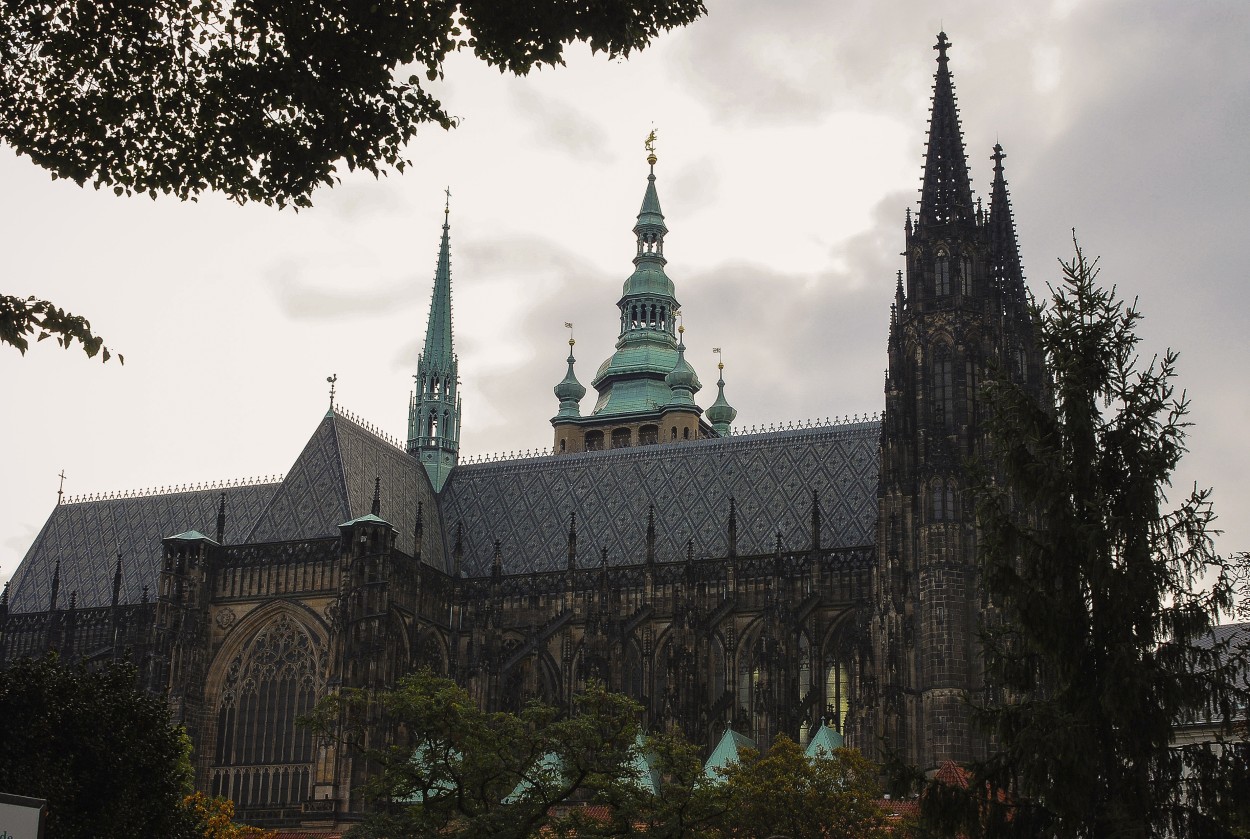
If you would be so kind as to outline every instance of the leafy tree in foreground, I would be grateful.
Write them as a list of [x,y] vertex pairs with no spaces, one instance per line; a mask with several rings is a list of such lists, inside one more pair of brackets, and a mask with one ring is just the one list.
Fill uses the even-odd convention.
[[276,831],[268,830],[234,823],[235,808],[232,799],[221,797],[210,797],[198,791],[184,798],[184,805],[196,821],[197,836],[206,839],[274,839]]
[[[563,802],[584,800],[629,777],[631,751],[638,734],[639,707],[629,699],[594,686],[575,700],[576,713],[567,716],[548,706],[533,703],[518,714],[483,712],[464,690],[451,681],[422,672],[405,677],[396,689],[380,695],[381,710],[389,726],[399,733],[394,745],[365,752],[378,769],[365,792],[373,807],[365,821],[351,833],[353,837],[459,836],[529,837],[553,823],[552,807]],[[345,691],[320,702],[308,722],[317,730],[351,736],[351,722],[369,710],[371,698],[361,692]]]
[[[106,362],[114,355],[91,330],[90,324],[85,318],[68,313],[49,302],[32,297],[24,298],[0,295],[0,342],[11,345],[24,355],[30,344],[30,336],[34,336],[37,342],[53,337],[61,347],[66,348],[77,342],[89,358],[100,355],[102,361]],[[118,354],[118,361],[124,364],[124,357]]]
[[1172,746],[1173,727],[1184,720],[1211,718],[1226,730],[1246,704],[1244,644],[1214,640],[1212,629],[1235,605],[1233,566],[1212,551],[1209,491],[1193,489],[1171,510],[1165,490],[1185,448],[1188,400],[1175,389],[1176,352],[1145,362],[1138,358],[1140,313],[1095,283],[1099,269],[1078,248],[1040,315],[1040,345],[1053,376],[1053,405],[1040,404],[1014,383],[998,377],[985,387],[996,470],[976,490],[985,591],[999,614],[983,630],[987,671],[1002,703],[978,709],[978,715],[997,739],[999,752],[974,772],[966,793],[938,785],[925,797],[925,814],[937,824],[975,836],[1131,837],[1229,835],[1227,821],[1250,783],[1239,749]]
[[451,127],[456,120],[422,85],[441,76],[449,54],[466,49],[488,65],[516,74],[563,63],[563,48],[578,41],[614,59],[648,46],[661,32],[690,23],[705,12],[702,0],[540,0],[524,3],[475,0],[159,0],[139,4],[122,0],[5,0],[0,18],[0,138],[55,176],[124,194],[165,192],[186,199],[214,189],[236,200],[306,206],[315,187],[333,183],[338,167],[402,171],[404,148],[423,123]]
[[63,663],[54,654],[38,660],[22,660],[0,671],[0,791],[48,800],[47,835],[59,839],[127,839],[142,836],[188,839],[197,835],[194,816],[182,803],[191,790],[190,744],[184,732],[171,724],[164,700],[137,690],[134,667],[118,664],[96,672]]
[[797,744],[781,734],[764,756],[749,751],[726,771],[723,793],[725,797],[723,836],[755,839],[782,836],[792,839],[870,839],[888,836],[885,817],[878,802],[882,794],[878,778],[879,769],[855,751],[841,748],[832,756],[809,760]]

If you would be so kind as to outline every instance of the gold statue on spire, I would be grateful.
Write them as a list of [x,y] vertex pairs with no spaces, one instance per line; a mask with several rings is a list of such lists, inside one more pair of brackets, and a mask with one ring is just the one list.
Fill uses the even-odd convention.
[[657,133],[656,129],[652,128],[643,145],[648,153],[647,162],[653,166],[658,159],[655,153],[655,145],[657,137]]

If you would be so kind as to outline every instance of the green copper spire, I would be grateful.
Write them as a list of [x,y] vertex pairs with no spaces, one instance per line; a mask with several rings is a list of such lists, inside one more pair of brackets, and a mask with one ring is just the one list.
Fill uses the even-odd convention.
[[453,348],[449,230],[449,190],[429,313],[424,349],[418,361],[418,371],[414,377],[416,386],[410,401],[408,451],[420,460],[425,467],[435,490],[439,492],[457,462],[461,415],[461,402],[458,393],[458,359]]
[[719,377],[717,382],[718,388],[718,395],[716,400],[705,412],[705,416],[719,435],[726,436],[729,432],[730,427],[738,412],[727,401],[724,396],[723,361],[718,364]]
[[577,379],[574,372],[574,361],[573,348],[576,342],[571,336],[568,341],[570,350],[567,361],[568,370],[563,380],[555,386],[554,393],[560,401],[560,407],[557,417],[576,417],[580,415],[580,401],[586,394],[586,389]]
[[642,204],[633,231],[637,239],[633,273],[623,284],[622,295],[617,305],[620,312],[620,330],[615,353],[600,366],[592,382],[599,395],[593,413],[596,417],[658,411],[670,403],[672,392],[664,378],[677,366],[679,359],[676,331],[679,306],[673,283],[665,274],[664,239],[668,231],[660,208],[654,166],[657,161],[653,148],[648,145],[650,170]]

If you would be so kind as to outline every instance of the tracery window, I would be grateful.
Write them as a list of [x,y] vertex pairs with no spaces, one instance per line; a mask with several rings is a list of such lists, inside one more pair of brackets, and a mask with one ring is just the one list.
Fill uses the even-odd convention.
[[949,259],[946,253],[939,251],[935,261],[935,296],[942,297],[950,295],[950,268]]
[[939,428],[950,430],[954,424],[954,400],[953,363],[948,354],[944,351],[932,362],[932,398],[935,422]]
[[972,293],[972,261],[970,257],[965,255],[960,258],[960,273],[959,278],[961,295],[969,297]]
[[324,689],[325,646],[289,614],[281,613],[257,632],[230,661],[218,696],[216,748],[212,768],[212,794],[230,797],[239,808],[295,805],[308,797],[315,753],[311,730],[296,723],[300,716],[309,713]]

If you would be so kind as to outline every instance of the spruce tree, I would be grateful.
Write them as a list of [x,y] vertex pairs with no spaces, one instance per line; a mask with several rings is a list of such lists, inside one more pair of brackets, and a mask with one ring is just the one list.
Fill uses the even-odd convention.
[[1176,387],[1177,354],[1170,350],[1147,361],[1140,356],[1139,311],[1097,283],[1098,260],[1087,260],[1078,244],[1047,304],[1036,311],[1039,343],[1052,376],[1049,398],[1042,401],[1005,375],[992,376],[984,389],[992,453],[975,489],[986,612],[982,634],[988,691],[976,714],[993,738],[993,756],[975,769],[967,790],[931,785],[924,808],[931,822],[975,836],[1127,837],[1232,835],[1248,789],[1243,749],[1229,745],[1174,746],[1174,726],[1187,720],[1210,719],[1228,737],[1246,712],[1245,645],[1237,635],[1212,631],[1236,607],[1235,567],[1213,551],[1210,491],[1193,487],[1173,506],[1167,492],[1185,448],[1189,401]]

